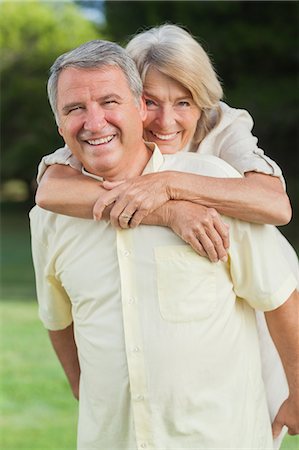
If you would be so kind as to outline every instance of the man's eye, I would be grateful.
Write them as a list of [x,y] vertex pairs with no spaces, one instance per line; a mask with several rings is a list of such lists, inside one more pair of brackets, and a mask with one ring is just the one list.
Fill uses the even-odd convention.
[[75,106],[69,109],[68,112],[69,113],[73,111],[79,110],[82,109],[82,106],[78,106],[80,105],[76,106]]
[[105,101],[106,106],[107,105],[112,104],[117,104],[117,101],[115,100],[109,100]]

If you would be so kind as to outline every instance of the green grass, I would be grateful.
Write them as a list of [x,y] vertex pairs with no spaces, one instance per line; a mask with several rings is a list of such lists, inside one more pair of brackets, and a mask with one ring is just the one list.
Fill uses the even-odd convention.
[[1,206],[1,298],[16,299],[31,299],[35,297],[35,291],[34,274],[31,255],[29,223],[28,212],[30,208],[27,204],[5,204]]
[[1,385],[0,389],[1,423],[0,448],[4,450],[41,450],[45,449],[58,450],[75,450],[77,411],[77,402],[73,398],[64,374],[51,347],[46,330],[42,326],[37,317],[37,307],[35,301],[1,301],[0,307],[1,325],[1,340],[0,344],[1,364]]

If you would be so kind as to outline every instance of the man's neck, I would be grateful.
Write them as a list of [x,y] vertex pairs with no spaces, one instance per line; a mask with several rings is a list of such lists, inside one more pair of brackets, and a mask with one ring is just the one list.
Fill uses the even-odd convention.
[[114,171],[113,170],[108,173],[98,175],[87,170],[83,166],[82,172],[86,175],[96,179],[105,180],[113,182],[126,180],[138,176],[142,174],[144,170],[152,156],[153,152],[154,146],[147,145],[143,143],[143,146],[137,152],[132,165],[132,161],[128,161],[128,164],[123,167],[122,170]]

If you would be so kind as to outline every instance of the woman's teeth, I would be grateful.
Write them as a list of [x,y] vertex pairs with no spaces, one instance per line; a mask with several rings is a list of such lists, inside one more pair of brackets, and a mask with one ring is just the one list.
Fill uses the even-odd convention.
[[178,132],[177,132],[170,134],[159,134],[155,132],[152,132],[152,134],[156,137],[161,140],[170,140],[176,137],[176,136]]

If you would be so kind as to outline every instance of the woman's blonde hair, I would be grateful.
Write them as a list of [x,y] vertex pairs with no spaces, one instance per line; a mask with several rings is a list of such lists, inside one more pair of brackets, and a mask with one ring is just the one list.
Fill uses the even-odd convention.
[[136,64],[142,80],[144,84],[147,71],[150,67],[155,68],[183,85],[191,94],[195,103],[201,111],[201,115],[193,140],[193,147],[197,147],[200,142],[208,133],[215,124],[215,111],[216,113],[216,124],[220,119],[221,113],[219,103],[223,95],[222,88],[209,57],[200,44],[187,31],[176,25],[167,24],[149,29],[138,34],[131,39],[126,47],[128,54],[132,57]]

